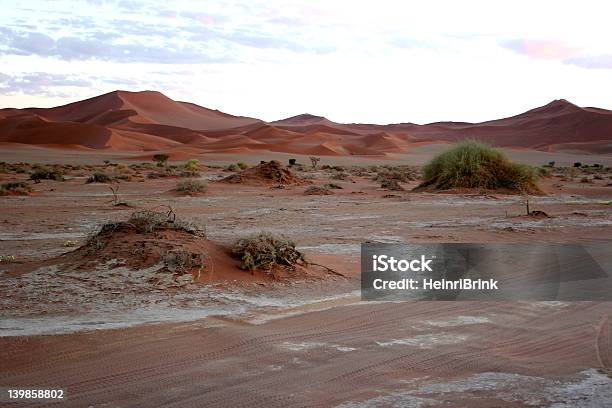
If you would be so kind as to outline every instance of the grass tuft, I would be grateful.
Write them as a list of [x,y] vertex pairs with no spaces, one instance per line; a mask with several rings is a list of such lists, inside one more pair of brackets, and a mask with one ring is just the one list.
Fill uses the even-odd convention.
[[499,189],[525,193],[539,193],[541,189],[536,185],[537,177],[536,171],[532,167],[511,162],[502,152],[480,142],[469,140],[459,143],[449,150],[439,155],[423,168],[423,181],[417,189],[428,188],[436,190],[465,189],[494,190]]

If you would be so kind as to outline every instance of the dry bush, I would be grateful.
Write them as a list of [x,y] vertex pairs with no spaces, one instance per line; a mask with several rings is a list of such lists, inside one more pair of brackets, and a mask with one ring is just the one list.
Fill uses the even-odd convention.
[[202,236],[204,235],[203,231],[199,230],[192,224],[177,220],[174,212],[171,208],[166,212],[161,212],[144,209],[133,212],[127,222],[127,224],[135,228],[140,233],[150,233],[160,229],[180,230],[192,234]]
[[307,195],[330,195],[334,193],[328,188],[324,186],[317,186],[313,185],[306,188],[304,192]]
[[398,180],[394,179],[383,179],[381,182],[381,188],[392,191],[404,191],[404,188],[399,184]]
[[247,270],[252,270],[260,268],[264,269],[268,269],[274,265],[280,265],[291,266],[301,262],[305,262],[304,255],[295,248],[296,244],[284,236],[277,236],[263,232],[252,236],[238,240],[234,245],[232,249],[232,255],[241,260],[241,268]]
[[187,273],[191,270],[197,268],[200,273],[205,267],[205,262],[206,258],[204,253],[198,252],[191,252],[184,249],[175,249],[165,253],[162,259],[162,261],[169,270],[175,273],[183,274]]
[[191,180],[186,180],[178,183],[174,190],[175,191],[188,194],[195,193],[205,193],[207,190],[207,186],[204,182],[197,180],[189,179]]
[[330,179],[335,180],[344,180],[348,179],[349,175],[345,172],[344,171],[340,171],[334,170],[330,176]]
[[30,175],[30,179],[37,183],[41,180],[47,180],[64,181],[63,172],[58,169],[50,169],[46,167],[35,167]]
[[108,222],[100,226],[88,236],[87,243],[95,245],[97,240],[99,240],[101,235],[109,232],[113,232],[122,228],[131,228],[140,234],[152,233],[159,230],[172,230],[181,231],[204,238],[206,237],[205,230],[197,227],[190,223],[176,219],[176,215],[170,207],[167,211],[156,211],[145,209],[135,210],[127,221]]
[[396,180],[399,182],[406,182],[414,180],[417,178],[417,170],[411,167],[407,166],[386,166],[377,169],[374,178],[375,181],[381,182],[389,179]]
[[0,185],[0,196],[7,195],[28,195],[32,190],[31,186],[25,182],[18,181],[16,182],[10,182]]
[[337,184],[333,183],[328,183],[324,185],[325,188],[330,189],[343,189],[343,187]]
[[112,181],[113,181],[113,177],[104,172],[96,171],[87,179],[86,183],[108,183]]

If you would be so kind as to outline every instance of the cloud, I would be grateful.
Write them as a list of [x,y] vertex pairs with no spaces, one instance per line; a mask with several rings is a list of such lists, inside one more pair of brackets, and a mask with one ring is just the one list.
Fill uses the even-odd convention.
[[63,96],[63,92],[59,92],[56,88],[71,87],[89,87],[93,84],[90,80],[76,77],[72,75],[53,74],[41,72],[32,72],[11,76],[2,74],[0,77],[0,92],[7,94],[13,94],[17,93],[42,95],[49,96]]
[[576,66],[589,69],[612,69],[612,54],[594,55],[585,54],[581,48],[571,46],[564,42],[560,41],[537,40],[525,39],[515,39],[501,42],[501,45],[506,48],[533,58],[555,60],[559,60],[564,64]]
[[239,30],[222,36],[224,40],[245,46],[263,49],[283,49],[301,52],[309,48],[295,41],[266,34],[243,30]]
[[200,23],[208,25],[212,25],[220,23],[228,20],[229,17],[218,14],[205,13],[201,12],[187,11],[180,12],[180,16],[192,20],[194,20]]
[[593,69],[612,69],[612,54],[606,54],[608,55],[589,56],[585,56],[567,59],[563,61],[566,64],[573,65],[584,68]]
[[8,40],[9,47],[15,50],[19,55],[38,54],[43,54],[49,52],[54,46],[54,40],[47,35],[35,32],[29,32],[22,35],[14,36]]
[[580,48],[574,47],[562,41],[550,40],[524,39],[515,39],[503,41],[499,45],[516,52],[533,58],[542,59],[565,59],[577,56],[581,52]]
[[228,57],[211,55],[203,44],[188,44],[169,43],[150,45],[132,42],[127,44],[109,41],[115,36],[107,32],[93,32],[85,36],[71,36],[61,37],[55,40],[48,36],[40,33],[30,32],[23,33],[11,31],[3,34],[4,47],[0,47],[0,54],[9,55],[35,55],[47,57],[57,57],[64,60],[101,60],[125,63],[132,62],[171,64],[213,63],[232,61]]
[[400,48],[408,49],[421,48],[431,48],[434,46],[431,44],[429,44],[423,41],[410,38],[399,37],[397,38],[393,38],[388,41],[393,46]]

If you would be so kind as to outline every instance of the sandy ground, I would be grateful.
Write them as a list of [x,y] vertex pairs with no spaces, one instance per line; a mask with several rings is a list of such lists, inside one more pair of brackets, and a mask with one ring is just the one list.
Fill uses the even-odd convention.
[[[612,370],[611,303],[513,302],[433,302],[379,303],[359,301],[359,244],[363,242],[564,242],[606,245],[612,241],[612,191],[607,179],[586,183],[549,178],[542,183],[547,195],[531,198],[531,209],[545,211],[552,218],[534,219],[519,216],[524,210],[519,196],[388,192],[365,176],[342,181],[330,180],[327,171],[308,172],[315,185],[333,181],[344,188],[328,196],[304,196],[305,185],[276,189],[209,182],[207,194],[186,198],[171,192],[178,179],[161,179],[120,183],[119,197],[133,208],[111,207],[108,185],[84,183],[84,178],[73,178],[63,182],[43,181],[31,197],[0,197],[0,254],[16,256],[17,263],[0,264],[0,334],[0,387],[59,387],[67,389],[66,406],[339,406],[348,407],[415,406],[604,406],[612,404]],[[100,268],[92,272],[95,282],[83,282],[50,267],[26,267],[74,249],[63,246],[67,240],[81,241],[98,223],[126,219],[135,207],[151,208],[170,204],[178,214],[206,227],[208,238],[225,245],[246,234],[262,230],[283,233],[294,239],[309,258],[332,267],[349,277],[299,282],[237,282],[233,285],[192,285],[185,289],[148,293],[138,286],[143,273]],[[213,181],[226,174],[219,170],[202,171],[202,179]]]
[[[18,162],[92,164],[102,164],[104,160],[124,162],[142,162],[143,156],[152,156],[153,152],[147,155],[142,152],[123,152],[85,149],[78,150],[55,149],[29,145],[0,143],[0,161],[13,163]],[[432,143],[423,145],[416,145],[406,153],[388,153],[384,155],[360,156],[320,156],[320,165],[358,165],[362,166],[377,165],[422,165],[428,162],[433,156],[442,152],[449,148],[450,144],[446,143]],[[589,154],[582,152],[573,153],[524,149],[500,148],[513,160],[536,166],[542,165],[554,160],[560,166],[570,166],[577,162],[592,164],[598,163],[608,166],[612,166],[612,154]],[[222,153],[202,154],[195,152],[187,158],[194,157],[205,163],[220,165],[226,165],[232,162],[242,161],[252,165],[258,164],[262,160],[279,160],[285,163],[291,158],[295,158],[301,163],[309,164],[311,155],[277,152],[263,150],[246,154],[230,153]],[[182,159],[175,163],[184,163]]]

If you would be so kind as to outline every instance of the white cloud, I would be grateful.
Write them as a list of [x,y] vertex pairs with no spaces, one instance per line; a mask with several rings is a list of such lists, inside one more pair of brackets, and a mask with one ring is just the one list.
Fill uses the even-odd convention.
[[[560,97],[580,104],[612,107],[609,92],[612,82],[610,61],[612,29],[607,20],[612,8],[607,2],[514,1],[510,2],[433,0],[422,2],[324,0],[262,1],[86,1],[77,6],[71,1],[31,1],[25,6],[4,6],[0,20],[0,72],[9,77],[0,93],[0,103],[5,106],[52,105],[120,88],[161,90],[174,99],[187,100],[235,114],[255,116],[270,120],[306,112],[318,114],[343,122],[425,122],[441,120],[485,120],[513,114]],[[22,83],[30,76],[45,77],[44,88]]]

